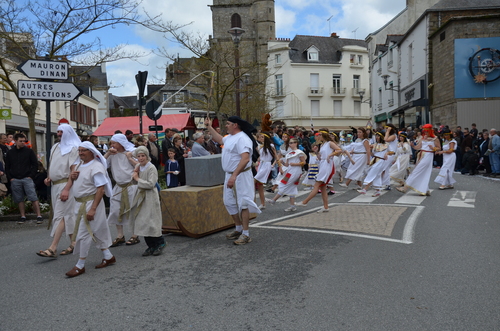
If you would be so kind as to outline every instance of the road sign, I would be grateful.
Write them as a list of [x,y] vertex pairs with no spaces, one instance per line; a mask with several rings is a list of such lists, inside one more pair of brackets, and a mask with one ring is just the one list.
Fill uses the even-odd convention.
[[30,78],[46,79],[51,80],[64,80],[68,79],[68,63],[64,62],[49,61],[39,60],[29,60],[24,62],[18,66],[18,70],[20,71]]
[[12,116],[11,109],[0,109],[0,119],[3,120],[11,120],[12,118]]
[[153,131],[163,131],[163,126],[161,125],[150,125],[148,128],[150,132]]
[[150,100],[146,105],[146,113],[148,117],[152,120],[157,120],[162,116],[162,112],[160,109],[160,111],[155,117],[154,113],[160,105],[159,102],[158,102],[154,100]]
[[18,97],[22,99],[50,100],[57,101],[71,101],[75,99],[83,93],[78,87],[71,83],[43,82],[45,81],[34,81],[18,80]]

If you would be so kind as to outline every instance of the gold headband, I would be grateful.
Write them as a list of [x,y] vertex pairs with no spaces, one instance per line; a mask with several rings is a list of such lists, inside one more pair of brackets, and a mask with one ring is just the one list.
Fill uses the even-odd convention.
[[338,139],[338,135],[336,133],[332,132],[331,134],[335,135]]
[[376,134],[380,135],[383,139],[384,135],[380,132],[376,132]]
[[264,133],[262,133],[262,135],[270,139],[270,136]]
[[330,134],[328,132],[324,131],[318,131],[321,133]]

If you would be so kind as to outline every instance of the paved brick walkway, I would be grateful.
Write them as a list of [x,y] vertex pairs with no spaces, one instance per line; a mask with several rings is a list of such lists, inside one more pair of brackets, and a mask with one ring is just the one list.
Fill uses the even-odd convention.
[[280,225],[285,226],[314,228],[332,230],[354,232],[377,235],[390,236],[397,221],[408,207],[394,206],[382,206],[372,205],[368,206],[356,205],[338,205],[330,207],[329,213],[313,213],[289,219],[272,224],[278,226]]

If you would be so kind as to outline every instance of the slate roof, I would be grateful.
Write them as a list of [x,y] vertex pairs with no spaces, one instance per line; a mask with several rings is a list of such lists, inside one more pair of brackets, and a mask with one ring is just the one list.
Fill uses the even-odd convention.
[[77,74],[85,72],[91,77],[93,82],[98,84],[94,85],[94,86],[103,87],[107,87],[108,85],[106,72],[102,72],[101,67],[99,66],[94,67],[86,66],[71,66],[71,71]]
[[109,100],[110,98],[109,106],[110,104],[110,109],[118,109],[120,105],[121,106],[122,106],[126,109],[138,109],[137,98],[137,96],[116,96],[112,94],[109,94]]
[[483,9],[494,8],[500,8],[500,0],[441,0],[429,9],[429,11],[435,11],[458,10]]
[[290,51],[289,52],[289,56],[292,63],[310,63],[307,58],[307,54],[306,50],[312,46],[315,46],[319,51],[319,59],[313,63],[333,64],[339,63],[341,59],[341,51],[344,46],[358,46],[367,48],[367,44],[364,40],[354,39],[347,39],[335,37],[310,36],[300,35],[296,35],[294,39],[289,44]]

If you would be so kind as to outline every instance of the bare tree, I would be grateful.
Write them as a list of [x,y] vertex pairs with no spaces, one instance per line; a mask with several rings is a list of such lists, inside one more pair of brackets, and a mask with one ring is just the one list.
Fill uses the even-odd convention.
[[[18,94],[16,83],[19,73],[16,68],[21,62],[32,59],[64,60],[74,64],[94,67],[103,63],[127,58],[135,59],[146,54],[129,52],[124,50],[125,45],[117,45],[109,47],[102,44],[98,36],[92,39],[83,37],[93,36],[100,30],[109,27],[120,25],[140,25],[155,31],[161,30],[164,25],[160,19],[160,14],[156,16],[151,16],[146,13],[141,14],[141,1],[131,0],[35,0],[22,3],[16,0],[3,0],[0,9],[0,89]],[[37,100],[25,100],[18,97],[21,107],[27,114],[30,132],[35,132],[35,114],[37,106]],[[32,139],[33,149],[37,151],[36,139]]]
[[[202,72],[211,71],[215,74],[215,82],[213,90],[210,87],[211,76],[207,74],[203,75],[201,79],[194,80],[191,86],[197,89],[203,89],[206,96],[205,103],[210,100],[211,104],[204,107],[216,112],[217,116],[222,114],[233,115],[235,107],[235,81],[239,79],[242,83],[240,88],[241,104],[241,115],[248,120],[260,119],[267,110],[265,91],[266,74],[265,67],[251,59],[253,54],[251,43],[241,42],[239,47],[240,51],[240,70],[235,70],[235,59],[234,46],[232,42],[220,43],[210,40],[204,35],[198,33],[184,31],[184,26],[169,24],[164,24],[160,32],[165,33],[165,37],[171,41],[179,44],[185,49],[189,51],[196,57],[196,61],[179,61],[176,54],[171,54],[164,48],[158,50],[159,55],[173,61],[184,73],[188,73],[193,77]],[[212,98],[207,97],[212,90]]]

